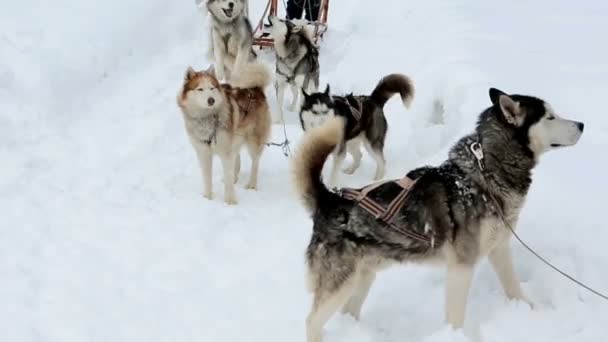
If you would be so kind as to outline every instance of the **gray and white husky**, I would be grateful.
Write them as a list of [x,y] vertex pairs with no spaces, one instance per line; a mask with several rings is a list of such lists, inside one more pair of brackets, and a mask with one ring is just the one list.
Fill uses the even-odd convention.
[[304,25],[296,25],[293,21],[281,19],[275,16],[270,16],[270,34],[274,41],[274,45],[276,57],[276,81],[275,86],[279,110],[279,117],[274,120],[282,123],[283,119],[283,106],[285,89],[288,85],[291,87],[293,98],[290,111],[298,111],[301,105],[300,96],[300,91],[314,92],[318,91],[320,70],[319,63],[319,53],[317,48],[313,43],[309,33]]
[[[446,266],[446,321],[454,328],[463,327],[467,299],[475,265],[486,255],[496,273],[508,298],[530,303],[523,293],[514,270],[509,244],[512,233],[508,227],[515,228],[532,181],[532,171],[543,153],[557,148],[576,144],[583,133],[584,124],[559,117],[548,103],[536,97],[508,94],[493,88],[489,90],[492,106],[481,113],[474,133],[461,138],[451,149],[448,159],[439,166],[425,166],[409,172],[406,176],[416,180],[390,226],[372,216],[359,204],[347,199],[339,192],[330,191],[323,183],[320,176],[326,158],[342,140],[344,120],[337,117],[307,133],[294,160],[294,176],[296,188],[313,219],[313,232],[306,254],[309,284],[314,297],[312,307],[307,319],[307,342],[320,342],[324,323],[339,309],[357,318],[378,270],[395,263],[416,262],[440,262]],[[394,198],[395,183],[387,182],[374,189],[374,200],[384,206]],[[427,237],[430,243],[411,237],[413,233]]]
[[395,94],[400,94],[404,107],[409,108],[414,96],[415,89],[411,79],[402,74],[390,74],[380,80],[370,95],[357,95],[349,94],[344,96],[330,95],[329,84],[323,92],[308,94],[303,91],[304,101],[300,114],[300,120],[302,127],[305,131],[321,124],[329,118],[335,116],[344,117],[345,125],[341,141],[334,152],[334,165],[329,182],[332,187],[336,185],[338,174],[347,152],[353,157],[353,163],[342,171],[348,174],[352,174],[359,168],[362,157],[361,148],[362,143],[377,165],[374,180],[378,180],[384,177],[385,169],[384,145],[388,129],[388,124],[384,114],[383,108],[387,101]]
[[227,80],[235,70],[256,59],[257,56],[253,50],[253,29],[247,16],[248,8],[248,0],[206,0],[206,8],[210,15],[211,52],[213,55],[216,72],[218,78]]

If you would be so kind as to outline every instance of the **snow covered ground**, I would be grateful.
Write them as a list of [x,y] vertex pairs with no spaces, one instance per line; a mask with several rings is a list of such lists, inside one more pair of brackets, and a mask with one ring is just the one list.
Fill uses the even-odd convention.
[[[238,189],[239,207],[202,199],[199,171],[174,100],[186,66],[206,67],[204,22],[192,1],[135,0],[91,2],[63,0],[48,2],[30,0],[5,4],[0,15],[0,294],[0,341],[215,341],[304,341],[304,320],[311,302],[304,285],[304,250],[310,236],[311,222],[291,191],[288,161],[277,148],[269,148],[262,159],[259,192]],[[369,92],[380,77],[393,71],[411,75],[418,89],[413,108],[405,112],[396,98],[386,105],[390,131],[387,143],[388,177],[398,177],[417,165],[442,161],[450,144],[472,128],[478,113],[488,105],[487,88],[492,85],[508,92],[530,93],[547,99],[561,114],[586,123],[585,133],[577,146],[547,154],[535,173],[535,182],[520,221],[520,235],[545,256],[570,273],[603,291],[608,291],[608,231],[605,226],[608,123],[604,102],[608,91],[608,50],[602,42],[608,32],[608,3],[599,0],[578,2],[560,0],[512,1],[437,0],[383,1],[331,0],[330,29],[321,49],[322,84],[329,82],[334,91]],[[534,312],[524,305],[506,302],[493,272],[485,262],[476,272],[464,333],[450,331],[443,325],[443,274],[441,270],[407,265],[381,273],[364,307],[360,323],[338,314],[325,328],[325,341],[601,341],[608,336],[608,304],[569,283],[514,244],[517,271],[530,298],[538,304]],[[372,178],[373,164],[368,156],[355,176],[342,176],[344,185],[362,185]],[[287,133],[295,144],[301,134],[293,113]],[[440,117],[431,114],[435,99],[444,103],[445,113]],[[251,13],[260,13],[263,1],[254,1]],[[272,136],[278,141],[283,134],[277,125]],[[220,176],[213,183],[221,199]]]

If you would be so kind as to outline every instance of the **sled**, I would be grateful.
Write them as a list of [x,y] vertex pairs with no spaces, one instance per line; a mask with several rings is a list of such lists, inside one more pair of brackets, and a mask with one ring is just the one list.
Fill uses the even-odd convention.
[[[271,15],[277,16],[278,10],[278,0],[268,0],[264,11],[254,31],[254,40],[253,45],[257,46],[261,49],[272,49],[274,46],[274,42],[268,31],[265,31],[264,20],[268,18]],[[314,26],[313,43],[315,46],[319,46],[319,42],[323,37],[324,34],[327,30],[327,21],[329,0],[322,0],[320,5],[319,14],[317,20],[312,22],[307,22],[307,25]],[[306,3],[312,0],[302,0]]]

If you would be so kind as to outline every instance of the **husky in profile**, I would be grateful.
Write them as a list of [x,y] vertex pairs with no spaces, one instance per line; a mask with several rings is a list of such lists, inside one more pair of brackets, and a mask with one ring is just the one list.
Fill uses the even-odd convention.
[[[492,87],[489,92],[492,105],[480,114],[475,131],[459,140],[450,150],[448,159],[438,166],[427,166],[408,172],[407,177],[414,181],[402,206],[394,214],[394,220],[390,225],[374,217],[358,202],[345,198],[343,191],[330,191],[322,182],[321,171],[327,157],[344,139],[344,119],[338,116],[305,134],[294,160],[294,177],[296,188],[313,220],[313,232],[306,254],[309,284],[314,298],[306,324],[308,342],[321,342],[323,324],[338,310],[358,318],[377,271],[395,263],[443,263],[446,267],[446,321],[454,328],[462,328],[465,318],[466,304],[474,268],[483,257],[487,256],[508,298],[530,303],[523,293],[514,270],[509,242],[532,181],[532,171],[542,154],[561,147],[575,145],[583,133],[583,123],[560,118],[547,102],[533,96],[509,95]],[[395,182],[387,182],[375,187],[373,199],[382,206],[392,201],[395,193]],[[411,238],[415,234],[426,239]]]
[[270,34],[274,41],[274,45],[276,57],[276,80],[275,87],[279,109],[279,117],[274,120],[282,123],[283,119],[283,111],[284,95],[287,84],[291,87],[293,98],[290,111],[298,111],[301,105],[300,96],[301,90],[308,92],[317,92],[319,85],[319,77],[320,73],[319,62],[319,52],[317,47],[313,43],[310,34],[304,24],[296,24],[292,21],[288,20],[280,19],[275,16],[269,16],[270,28]]
[[210,53],[213,54],[217,76],[220,79],[226,80],[239,68],[250,62],[254,61],[257,57],[253,49],[253,30],[247,15],[248,9],[248,0],[206,0],[206,8],[210,15],[211,26],[210,30],[212,43]]
[[353,174],[360,165],[362,154],[360,149],[361,142],[377,164],[374,180],[378,180],[384,177],[385,169],[384,145],[388,127],[383,108],[387,101],[395,94],[399,93],[404,105],[408,109],[413,99],[415,90],[412,82],[407,76],[400,74],[391,74],[382,78],[370,95],[360,95],[332,96],[328,85],[324,92],[310,94],[304,93],[304,102],[301,109],[300,118],[302,128],[306,131],[326,121],[329,117],[338,116],[342,117],[346,123],[342,138],[334,153],[334,165],[329,184],[336,185],[338,174],[348,151],[353,156],[353,163],[342,171],[348,174]]
[[212,199],[212,159],[214,154],[219,155],[223,167],[225,192],[224,197],[226,204],[236,204],[236,197],[234,191],[234,184],[238,179],[240,164],[239,152],[242,146],[246,145],[252,160],[250,179],[245,188],[257,189],[259,161],[270,133],[271,125],[271,113],[263,90],[270,83],[270,75],[263,63],[255,62],[242,67],[242,72],[235,75],[230,83],[220,83],[217,77],[213,66],[204,71],[196,71],[190,67],[186,72],[182,88],[178,96],[177,102],[182,111],[187,133],[198,157],[203,180],[203,194],[205,198]]

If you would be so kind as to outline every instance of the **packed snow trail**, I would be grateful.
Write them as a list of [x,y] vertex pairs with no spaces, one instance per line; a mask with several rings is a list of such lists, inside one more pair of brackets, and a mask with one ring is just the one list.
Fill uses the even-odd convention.
[[[304,285],[304,254],[312,224],[290,188],[289,162],[277,148],[268,148],[261,160],[259,192],[243,190],[249,161],[245,157],[237,193],[239,205],[231,208],[222,203],[220,164],[215,162],[214,182],[216,201],[203,200],[199,170],[174,99],[187,65],[204,68],[207,37],[203,20],[193,3],[141,0],[78,3],[64,0],[52,3],[16,2],[0,15],[0,91],[0,158],[5,161],[0,169],[0,205],[4,208],[0,225],[0,341],[304,341],[304,321],[311,302]],[[385,106],[389,124],[386,178],[399,177],[414,166],[442,161],[451,142],[472,129],[478,113],[489,104],[487,89],[490,84],[510,92],[530,93],[548,99],[561,114],[586,123],[586,132],[577,146],[548,154],[542,158],[519,228],[521,236],[552,262],[598,289],[608,290],[604,193],[608,192],[605,148],[608,143],[608,118],[604,113],[608,50],[595,42],[600,32],[607,33],[608,4],[592,0],[584,8],[565,1],[513,1],[509,3],[433,0],[383,2],[331,0],[330,29],[321,48],[322,86],[330,82],[333,92],[369,92],[386,73],[402,72],[413,78],[417,91],[412,110],[405,111],[397,97]],[[478,269],[471,290],[465,334],[448,330],[443,323],[443,273],[440,269],[412,266],[397,267],[380,274],[363,309],[361,322],[337,314],[325,328],[325,341],[598,341],[608,336],[608,305],[561,278],[514,244],[517,272],[528,295],[539,307],[533,311],[523,304],[506,302],[498,281],[485,261]],[[340,176],[343,184],[351,186],[369,183],[375,167],[367,155],[355,176]],[[301,133],[294,113],[290,113],[288,135],[296,145]],[[281,140],[281,128],[274,126],[273,140]],[[261,3],[252,4],[252,14],[261,12]],[[272,106],[276,104],[271,86],[267,90]]]

